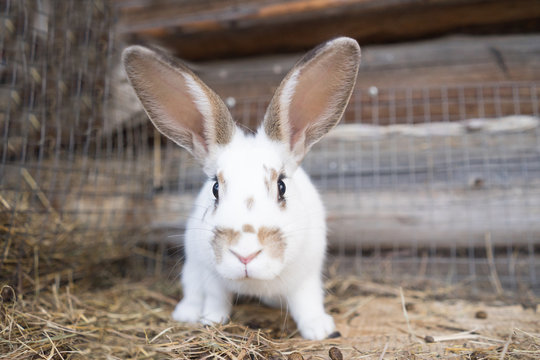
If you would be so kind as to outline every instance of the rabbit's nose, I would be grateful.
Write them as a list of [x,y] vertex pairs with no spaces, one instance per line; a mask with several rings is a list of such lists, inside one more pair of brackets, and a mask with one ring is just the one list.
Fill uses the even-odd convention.
[[251,254],[247,256],[243,256],[232,250],[230,250],[239,260],[239,261],[245,265],[246,265],[250,262],[261,253],[262,250],[260,250]]

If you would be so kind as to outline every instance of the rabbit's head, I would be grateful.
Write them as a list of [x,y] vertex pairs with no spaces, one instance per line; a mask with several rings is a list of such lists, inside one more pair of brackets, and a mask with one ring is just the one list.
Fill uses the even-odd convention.
[[[201,222],[210,226],[212,233],[210,244],[214,264],[222,277],[230,279],[271,279],[279,275],[284,266],[302,251],[295,239],[301,235],[302,228],[318,226],[309,222],[310,200],[302,197],[304,186],[312,186],[307,177],[295,176],[297,168],[310,147],[338,123],[348,102],[354,86],[360,60],[360,50],[355,40],[347,38],[337,38],[317,47],[302,58],[287,75],[276,91],[257,134],[247,134],[235,124],[226,106],[217,95],[184,65],[161,54],[139,46],[128,47],[122,55],[129,79],[152,122],[160,132],[192,153],[210,179],[201,192],[208,194],[205,202],[194,206],[206,206]],[[324,224],[318,224],[324,230]]]

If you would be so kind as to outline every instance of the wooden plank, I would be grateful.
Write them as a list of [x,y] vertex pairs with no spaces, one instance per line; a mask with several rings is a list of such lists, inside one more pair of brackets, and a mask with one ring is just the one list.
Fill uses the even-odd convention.
[[[540,224],[531,217],[531,211],[539,214],[540,204],[540,184],[536,184],[525,191],[500,189],[465,190],[454,192],[417,190],[381,191],[374,193],[353,192],[336,194],[325,193],[324,199],[327,207],[333,210],[328,217],[330,246],[354,250],[360,247],[388,247],[397,246],[402,247],[415,246],[444,248],[451,247],[482,246],[486,234],[491,234],[493,245],[504,246],[510,242],[516,245],[525,245],[534,240],[540,238]],[[349,202],[348,208],[343,206]]]
[[[536,219],[540,213],[540,183],[523,190],[518,188],[506,189],[472,189],[452,192],[417,190],[383,191],[371,192],[353,191],[337,193],[323,192],[323,200],[327,208],[328,238],[330,247],[351,250],[363,248],[398,246],[402,248],[411,246],[444,248],[455,247],[461,248],[469,246],[483,247],[485,234],[491,234],[493,245],[504,246],[510,242],[515,245],[526,245],[540,237],[540,224]],[[154,203],[146,205],[155,209],[149,217],[149,226],[153,229],[168,229],[178,234],[184,229],[189,210],[184,206],[177,206],[192,203],[195,198],[188,195],[165,194],[154,198]]]
[[504,0],[439,0],[435,1],[407,0],[318,0],[314,1],[298,0],[284,1],[280,0],[264,1],[206,1],[198,3],[191,0],[183,5],[176,2],[138,2],[134,4],[117,1],[119,16],[118,31],[136,41],[160,42],[182,58],[196,60],[287,52],[305,50],[334,36],[345,35],[356,38],[363,44],[402,41],[437,36],[454,32],[489,33],[505,31],[534,31],[539,29],[540,7],[535,0],[508,1]]
[[[540,80],[540,63],[538,59],[540,52],[540,35],[509,35],[503,36],[471,37],[455,36],[426,41],[389,45],[362,46],[362,58],[357,83],[357,88],[381,87],[392,88],[420,86],[447,85],[499,81],[531,81]],[[248,96],[269,96],[290,69],[302,54],[296,54],[256,58],[202,63],[195,65],[195,69],[200,76],[223,96],[234,96],[241,98]]]

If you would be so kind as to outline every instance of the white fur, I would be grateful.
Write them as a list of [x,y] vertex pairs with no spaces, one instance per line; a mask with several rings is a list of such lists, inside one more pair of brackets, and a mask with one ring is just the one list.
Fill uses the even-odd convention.
[[[237,130],[233,141],[217,156],[217,168],[225,177],[226,185],[220,195],[219,204],[214,214],[213,180],[207,181],[197,198],[193,213],[188,222],[185,240],[186,261],[183,268],[182,281],[185,297],[177,306],[172,317],[179,321],[198,322],[223,322],[228,319],[233,294],[242,294],[260,297],[267,303],[280,303],[288,307],[302,335],[310,339],[322,339],[334,330],[333,319],[324,312],[321,272],[325,254],[326,240],[325,213],[320,197],[304,171],[299,168],[285,180],[287,208],[281,209],[274,198],[269,196],[264,184],[265,168],[280,169],[290,160],[283,157],[282,145],[267,139],[263,132],[254,137]],[[286,247],[283,261],[270,257],[264,251],[245,267],[232,253],[225,253],[221,263],[216,263],[211,244],[214,227],[221,226],[241,231],[243,224],[251,224],[256,230],[262,226],[281,228],[286,237]],[[253,234],[243,233],[236,249],[246,256],[261,248]],[[244,200],[252,196],[255,204],[250,211],[246,206]],[[245,278],[246,268],[250,278]]]
[[182,73],[185,80],[189,92],[194,100],[197,109],[202,115],[204,119],[213,119],[212,106],[204,91],[191,75],[186,73]]
[[[289,119],[290,107],[295,91],[296,87],[298,83],[298,76],[300,72],[300,69],[294,69],[288,79],[284,81],[284,85],[281,93],[279,97],[280,109],[280,115],[281,119]],[[290,138],[291,133],[284,134],[286,138]],[[288,130],[287,128],[282,130]]]

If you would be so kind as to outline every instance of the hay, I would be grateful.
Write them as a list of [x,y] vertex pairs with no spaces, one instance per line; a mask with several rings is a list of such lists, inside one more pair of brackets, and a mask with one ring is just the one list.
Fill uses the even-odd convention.
[[[539,315],[536,310],[538,299],[530,296],[528,306],[499,301],[497,297],[480,303],[450,297],[446,294],[460,293],[456,287],[440,287],[434,290],[397,287],[335,272],[340,264],[330,266],[327,287],[326,307],[334,317],[342,336],[322,341],[307,341],[300,338],[294,323],[285,309],[269,309],[250,299],[240,299],[234,309],[229,324],[212,327],[190,326],[171,321],[170,314],[181,295],[176,273],[170,271],[158,277],[140,276],[132,259],[150,250],[124,245],[125,234],[90,234],[77,231],[79,225],[64,217],[55,216],[52,207],[47,213],[37,214],[15,210],[12,201],[2,196],[0,232],[2,253],[0,315],[0,359],[78,359],[97,358],[120,359],[285,359],[289,358],[326,359],[341,352],[344,359],[430,359],[435,357],[465,359],[534,359],[540,357]],[[32,196],[39,196],[39,186]]]
[[[97,292],[85,291],[78,295],[73,294],[70,286],[60,289],[53,286],[49,293],[42,292],[38,299],[2,303],[2,341],[0,345],[0,352],[11,359],[24,359],[37,355],[45,357],[55,354],[59,357],[84,358],[89,356],[99,358],[183,358],[187,359],[214,358],[236,359],[248,356],[263,359],[286,356],[285,342],[268,339],[268,331],[252,329],[235,323],[214,327],[186,326],[170,321],[170,312],[175,300],[155,290],[155,284],[164,285],[155,279],[136,283],[121,281],[111,288]],[[289,340],[289,347],[295,348],[294,344],[306,349],[321,350],[322,346],[297,339]]]
[[[355,295],[346,291],[328,296],[327,308],[332,311],[343,337],[318,342],[306,341],[297,336],[293,322],[281,310],[265,308],[256,303],[243,301],[234,308],[231,324],[213,327],[189,326],[171,321],[170,314],[178,296],[178,287],[173,287],[170,280],[148,278],[142,281],[119,279],[108,289],[78,288],[77,284],[58,287],[54,284],[34,298],[3,300],[1,308],[0,354],[9,359],[50,358],[66,359],[101,358],[124,359],[133,358],[178,359],[284,359],[293,352],[300,352],[305,359],[328,359],[328,352],[332,346],[340,349],[345,359],[378,358],[384,353],[387,357],[405,359],[430,359],[438,355],[447,358],[500,359],[532,359],[540,357],[540,334],[536,334],[539,318],[532,310],[520,310],[513,306],[491,306],[484,304],[471,304],[464,301],[446,303],[414,297],[415,305],[409,313],[414,336],[410,336],[404,318],[400,317],[401,301],[398,297],[383,297],[379,295]],[[489,315],[489,319],[474,319],[474,313],[480,305]],[[424,339],[428,333],[433,335],[434,343],[427,343]],[[13,290],[5,286],[1,293],[6,294]],[[338,281],[350,279],[334,279],[329,285]],[[461,331],[467,326],[471,331]],[[405,298],[410,297],[405,290]]]
[[[111,272],[127,261],[132,254],[133,244],[123,239],[127,234],[100,231],[96,232],[83,226],[68,216],[61,216],[52,206],[29,173],[22,169],[23,176],[31,185],[33,192],[22,191],[16,199],[8,199],[0,193],[0,283],[9,285],[19,298],[28,294],[39,295],[40,291],[49,287],[52,283],[63,284],[67,282],[71,284],[78,279],[87,279],[97,273]],[[31,201],[35,198],[39,199],[45,211],[36,209],[37,205]]]

